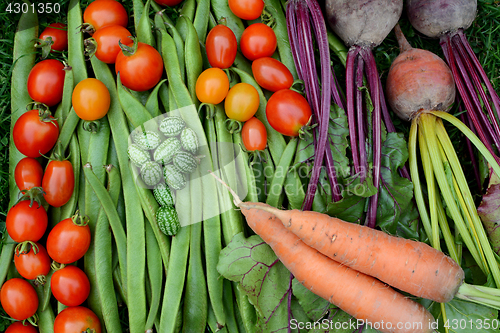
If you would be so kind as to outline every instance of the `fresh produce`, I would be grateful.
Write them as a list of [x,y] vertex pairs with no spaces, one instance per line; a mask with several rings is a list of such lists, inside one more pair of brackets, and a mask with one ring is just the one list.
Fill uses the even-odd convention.
[[293,136],[298,136],[305,133],[306,127],[310,122],[312,114],[310,106],[305,98],[295,91],[287,89],[282,89],[282,90],[275,92],[268,101],[266,108],[266,115],[270,125],[277,131],[284,135]]
[[28,92],[30,96],[35,102],[42,103],[50,107],[54,106],[62,100],[63,87],[65,75],[65,66],[61,61],[53,59],[46,59],[36,64],[31,70],[28,77],[27,86]]
[[57,51],[61,52],[67,50],[68,46],[68,41],[67,28],[66,24],[56,22],[48,25],[42,32],[39,37],[37,47],[42,48],[42,59],[46,59],[50,52]]
[[91,234],[87,223],[89,221],[77,213],[70,218],[65,219],[56,224],[49,233],[47,239],[47,251],[50,257],[55,261],[61,264],[70,264],[83,257],[90,245]]
[[25,157],[18,162],[15,168],[14,175],[16,184],[20,190],[28,190],[34,187],[40,187],[42,183],[43,170],[41,164],[35,159],[31,157]]
[[75,183],[73,167],[70,161],[66,160],[51,160],[48,164],[42,179],[43,196],[48,204],[55,207],[61,207],[69,201],[73,194]]
[[35,280],[35,283],[43,285],[46,281],[45,277],[49,272],[51,268],[51,261],[45,248],[40,243],[33,243],[28,250],[23,252],[18,248],[15,253],[14,258],[14,263],[17,270],[22,277],[28,280]]
[[[78,332],[93,331],[96,333],[101,333],[101,327],[100,322],[96,315],[89,309],[85,307],[79,306],[74,307],[69,307],[61,311],[56,317],[54,323],[54,333],[61,333]],[[98,0],[101,1],[107,1],[105,0]]]
[[272,28],[262,23],[254,23],[246,28],[243,32],[240,39],[239,44],[242,53],[248,60],[253,61],[259,58],[272,56],[276,49],[277,45],[277,38]]
[[258,109],[260,102],[257,90],[251,85],[247,83],[237,83],[229,90],[224,102],[224,106],[226,114],[229,119],[244,122],[254,116]]
[[[336,202],[342,199],[342,194],[339,190],[336,168],[332,157],[331,148],[328,143],[328,125],[330,114],[330,106],[333,98],[333,103],[342,108],[344,104],[336,87],[332,77],[330,65],[330,52],[328,48],[326,24],[318,1],[294,1],[289,2],[286,8],[286,16],[287,28],[293,60],[298,73],[299,79],[303,80],[307,99],[314,114],[317,122],[317,139],[314,145],[314,164],[302,206],[304,210],[310,210],[313,205],[313,200],[317,191],[321,168],[324,159],[332,194],[332,201]],[[320,61],[320,71],[321,91],[318,81],[314,50],[312,43],[313,33],[318,45]]]
[[237,50],[238,46],[236,38],[232,30],[225,25],[219,24],[210,30],[207,36],[205,43],[207,58],[211,66],[222,69],[229,68],[233,64],[237,54]]
[[82,270],[75,266],[69,265],[57,270],[52,274],[50,287],[52,293],[57,300],[68,307],[81,305],[88,298],[90,291],[90,283],[88,278]]
[[13,140],[16,147],[21,153],[29,157],[36,158],[49,152],[54,146],[57,141],[59,133],[59,126],[57,120],[51,115],[49,111],[39,110],[30,110],[19,117],[15,123],[12,133]]
[[135,91],[145,91],[151,89],[160,81],[163,71],[163,62],[161,57],[157,50],[150,45],[135,41],[135,42],[127,44],[121,44],[122,51],[118,53],[115,63],[115,70],[116,74],[120,73],[120,78],[123,85],[128,88]]
[[175,6],[182,2],[182,0],[155,0],[155,2],[161,5],[166,6]]
[[246,121],[242,128],[241,133],[242,141],[245,147],[249,151],[261,151],[265,149],[267,145],[267,133],[265,127],[261,121],[254,117],[253,117]]
[[105,85],[99,80],[92,78],[88,78],[79,82],[75,87],[72,94],[72,105],[75,112],[81,119],[91,121],[100,119],[106,115],[109,109],[110,103],[110,97],[109,92]]
[[[300,239],[282,225],[282,221],[276,216],[259,207],[267,207],[258,203],[240,203],[239,206],[246,217],[248,225],[269,244],[280,260],[303,285],[321,297],[337,305],[342,309],[356,318],[373,322],[390,322],[392,327],[397,327],[397,322],[414,322],[421,323],[421,329],[406,330],[403,332],[431,332],[428,323],[433,320],[432,315],[421,305],[403,296],[374,278],[352,269],[347,268],[341,263],[337,263],[304,244]],[[396,306],[399,311],[386,311],[392,306]],[[361,307],[359,294],[362,294],[363,304]],[[393,328],[381,332],[396,332]]]
[[128,22],[128,16],[126,11],[122,4],[114,0],[101,0],[92,2],[87,6],[83,13],[83,22],[88,25],[85,29],[90,32],[94,32],[105,26],[117,25],[126,27]]
[[238,17],[244,20],[254,20],[260,17],[265,5],[263,0],[228,0],[229,7],[234,14]]
[[[391,106],[401,118],[412,121],[409,143],[411,176],[415,186],[415,197],[424,227],[431,244],[435,248],[440,249],[440,233],[442,234],[448,251],[455,262],[460,262],[458,250],[444,211],[444,204],[453,220],[453,224],[477,264],[486,275],[491,274],[496,286],[500,285],[500,272],[492,249],[480,220],[461,166],[455,150],[441,120],[446,119],[466,135],[480,151],[496,173],[500,172],[500,167],[493,156],[470,130],[456,118],[444,112],[453,101],[455,90],[451,71],[444,61],[431,52],[411,47],[400,30],[396,25],[396,33],[400,47],[401,53],[393,62],[388,76],[387,89],[388,100]],[[418,168],[416,164],[416,150],[417,134],[419,140],[421,157],[427,184],[429,206],[424,202]],[[445,170],[445,165],[452,169],[451,182]],[[411,94],[406,93],[413,89]]]
[[6,330],[5,333],[36,333],[38,332],[36,328],[30,324],[28,323],[24,323],[20,321],[15,321],[17,322],[13,322]]
[[[326,4],[326,13],[328,22],[333,31],[339,36],[350,49],[347,55],[346,72],[346,110],[348,119],[350,146],[355,173],[360,175],[360,181],[364,182],[366,178],[370,178],[375,188],[379,190],[380,180],[382,133],[381,127],[383,114],[387,108],[384,102],[383,93],[372,49],[381,43],[389,33],[399,19],[403,8],[403,2],[399,0],[391,0],[373,1],[366,5],[356,2],[340,0],[328,0]],[[369,209],[367,215],[367,225],[375,228],[379,197],[378,191],[370,198]],[[369,98],[374,109],[370,112],[366,107],[365,98]],[[362,88],[365,84],[362,76],[366,74],[368,94],[364,94]],[[384,122],[390,118],[384,117]],[[371,129],[366,125],[371,123]],[[391,123],[384,126],[390,127]]]
[[[408,1],[407,7],[408,19],[416,30],[431,38],[438,38],[446,60],[452,72],[461,101],[466,111],[466,117],[462,118],[475,132],[488,149],[490,153],[494,155],[499,162],[498,153],[500,146],[500,100],[490,80],[481,65],[465,34],[465,30],[469,28],[476,17],[477,7],[477,0],[456,0],[454,1],[436,1],[432,2]],[[477,163],[473,163],[476,170],[476,181],[480,182]],[[470,155],[475,156],[470,149]]]
[[202,72],[198,78],[196,82],[196,95],[199,101],[203,103],[212,104],[218,104],[224,100],[228,93],[229,89],[229,80],[225,72],[218,68],[209,68]]
[[14,241],[20,243],[28,241],[32,242],[36,242],[41,239],[45,232],[48,223],[48,219],[46,211],[38,202],[31,202],[28,200],[22,200],[10,208],[6,217],[6,228],[9,235]]
[[7,314],[14,319],[19,320],[25,320],[33,316],[36,312],[39,302],[38,297],[34,288],[29,282],[20,278],[13,278],[3,283],[3,284],[0,290],[0,299],[2,307]]
[[[0,245],[0,285],[20,276],[34,286],[38,302],[35,319],[40,332],[113,332],[336,332],[341,330],[362,332],[455,331],[454,321],[468,323],[464,331],[493,333],[499,307],[496,261],[474,210],[482,198],[487,204],[480,217],[493,226],[498,220],[494,210],[498,195],[494,173],[500,169],[490,153],[478,159],[481,179],[491,178],[486,196],[482,190],[463,191],[471,182],[472,167],[462,149],[480,140],[453,117],[433,110],[418,115],[418,128],[410,130],[410,154],[406,140],[407,131],[385,105],[386,78],[397,48],[392,34],[381,44],[344,45],[328,24],[329,3],[312,0],[222,0],[146,1],[68,0],[54,5],[52,14],[26,0],[24,5],[39,11],[0,16],[0,23],[12,28],[19,17],[18,29],[7,29],[3,40],[6,72],[4,105],[11,105],[11,113],[0,124],[12,123],[0,142],[0,157],[10,156],[2,172],[10,201],[3,200],[7,227]],[[30,97],[27,82],[32,68],[45,56],[64,65],[60,102],[50,106]],[[477,3],[482,13],[471,27],[475,49],[494,78],[495,53],[494,4]],[[342,13],[342,8],[378,6],[374,3],[337,2],[334,12],[341,14],[351,35],[365,23],[379,23],[365,29],[371,34],[386,36],[393,22],[371,8],[361,20]],[[13,131],[18,119],[34,109],[37,113],[33,123],[53,126],[52,139],[37,140],[43,133],[30,128],[20,135],[33,139],[33,157],[24,154]],[[67,22],[67,51],[40,50],[40,31],[52,22]],[[73,100],[81,87],[102,93],[95,107],[84,107],[91,98],[84,94]],[[224,180],[245,202],[235,201],[210,173]],[[434,116],[445,118],[461,130],[450,130],[450,139],[445,139],[442,121]],[[411,41],[420,47],[431,46],[432,41],[412,33]],[[450,146],[454,145],[466,176],[461,175]],[[440,264],[422,261],[431,252],[443,260]],[[421,158],[415,159],[415,138],[420,133]],[[448,110],[467,120],[462,104]],[[365,137],[350,146],[352,128]],[[422,255],[416,269],[404,270],[415,256]],[[330,238],[337,225],[348,230],[349,237],[339,230]],[[7,327],[8,314],[0,320],[0,330]],[[403,29],[411,29],[406,17],[400,18]],[[477,327],[491,319],[492,330]],[[405,167],[409,154],[412,176]],[[407,319],[415,310],[422,317]],[[354,128],[348,113],[354,109]],[[405,98],[418,98],[418,91]],[[488,149],[478,144],[480,154]],[[387,326],[404,324],[406,329]],[[451,277],[443,277],[448,266]]]
[[121,50],[118,42],[127,45],[133,42],[132,41],[129,36],[133,35],[124,27],[119,25],[109,25],[97,30],[90,39],[85,40],[85,44],[86,52],[91,56],[95,56],[102,61],[109,64],[114,64],[118,54]]

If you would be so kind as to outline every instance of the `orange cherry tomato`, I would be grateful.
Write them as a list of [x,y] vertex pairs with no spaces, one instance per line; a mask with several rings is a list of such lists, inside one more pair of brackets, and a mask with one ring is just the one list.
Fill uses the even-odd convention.
[[227,95],[229,90],[229,80],[226,74],[222,69],[216,68],[209,68],[201,73],[197,80],[195,89],[197,97],[201,103],[217,104],[221,103]]
[[100,119],[106,115],[110,106],[110,95],[106,86],[100,81],[94,78],[88,78],[79,82],[74,88],[72,96],[72,102],[75,113],[83,120],[91,121]]
[[259,105],[260,100],[259,95],[256,89],[251,85],[247,83],[238,83],[231,88],[228,93],[225,99],[225,111],[228,118],[242,122],[249,120],[257,112]]

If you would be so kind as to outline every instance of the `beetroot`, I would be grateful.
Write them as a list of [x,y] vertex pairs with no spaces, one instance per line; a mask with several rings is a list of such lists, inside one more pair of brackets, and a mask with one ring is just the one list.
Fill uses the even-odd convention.
[[[340,36],[349,47],[346,64],[346,112],[348,120],[349,133],[354,170],[362,184],[366,180],[372,181],[375,188],[379,189],[381,157],[381,124],[383,116],[386,128],[390,131],[394,131],[394,127],[390,119],[385,102],[383,91],[376,66],[375,59],[372,52],[372,48],[381,43],[397,22],[403,9],[403,0],[374,0],[370,1],[326,0],[326,12],[329,24],[335,33]],[[369,227],[375,227],[378,202],[378,192],[370,198],[366,222]],[[368,96],[374,109],[368,110],[366,100]],[[365,89],[364,76],[367,80],[369,96],[365,95]]]
[[[427,36],[440,39],[440,44],[447,62],[452,71],[463,106],[467,111],[462,119],[479,137],[496,159],[500,161],[497,154],[500,150],[500,100],[490,81],[469,44],[464,32],[472,23],[476,14],[477,0],[408,0],[407,5],[407,15],[414,28]],[[481,188],[478,172],[476,172],[477,182]],[[471,157],[475,154],[469,149]],[[473,167],[477,170],[475,163]]]

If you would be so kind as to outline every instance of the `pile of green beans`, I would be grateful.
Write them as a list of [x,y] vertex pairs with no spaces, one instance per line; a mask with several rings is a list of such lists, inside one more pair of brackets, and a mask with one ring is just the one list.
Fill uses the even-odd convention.
[[[222,278],[216,269],[221,250],[238,233],[252,234],[242,215],[234,206],[228,192],[218,185],[213,177],[201,177],[208,170],[213,170],[235,190],[241,185],[238,177],[247,183],[246,201],[264,201],[277,207],[286,202],[289,208],[299,208],[304,198],[303,181],[296,172],[274,173],[277,168],[285,170],[302,161],[295,153],[303,144],[296,139],[287,139],[273,129],[266,120],[266,95],[253,78],[250,63],[239,52],[229,72],[233,82],[244,82],[256,87],[261,100],[256,116],[264,123],[270,143],[262,159],[254,159],[243,149],[241,134],[228,132],[223,104],[216,105],[212,116],[197,112],[199,104],[196,94],[196,81],[201,72],[208,67],[204,44],[208,31],[223,18],[239,40],[247,24],[232,13],[226,0],[184,0],[176,23],[153,1],[133,0],[134,31],[138,41],[152,45],[161,53],[164,63],[165,77],[152,91],[137,93],[125,88],[112,68],[95,57],[85,59],[82,33],[78,33],[83,20],[80,0],[69,0],[68,15],[68,45],[67,62],[71,69],[66,72],[63,99],[55,112],[60,126],[59,140],[74,167],[75,190],[69,202],[60,208],[48,207],[51,227],[78,210],[89,217],[92,242],[86,255],[77,264],[85,270],[91,284],[91,292],[85,304],[99,317],[103,332],[124,332],[124,324],[130,332],[229,332],[254,332],[257,313],[237,284]],[[131,166],[127,153],[130,131],[167,112],[180,116],[197,133],[204,133],[199,138],[200,152],[204,157],[191,177],[200,179],[175,194],[180,220],[202,222],[183,226],[174,237],[164,235],[158,226],[155,213],[159,206],[150,190],[137,184],[137,170]],[[35,62],[36,54],[31,40],[38,37],[37,15],[29,12],[21,17],[15,39],[12,90],[12,125],[31,100],[26,90],[27,75]],[[96,77],[109,89],[111,102],[108,114],[99,121],[93,132],[88,131],[71,106],[71,95],[76,84],[89,77]],[[272,25],[278,40],[277,57],[296,75],[287,35],[285,18],[281,1],[270,0],[266,2],[273,19]],[[50,292],[50,272],[45,286],[37,287],[40,303],[38,314],[40,333],[53,332],[54,317],[66,306],[54,302]],[[11,275],[14,244],[12,240],[4,245],[0,257],[0,284]],[[10,140],[10,174],[22,156]],[[19,192],[12,176],[10,183],[11,206],[17,199]],[[294,191],[281,190],[289,185],[296,187]],[[120,307],[126,307],[126,321]]]

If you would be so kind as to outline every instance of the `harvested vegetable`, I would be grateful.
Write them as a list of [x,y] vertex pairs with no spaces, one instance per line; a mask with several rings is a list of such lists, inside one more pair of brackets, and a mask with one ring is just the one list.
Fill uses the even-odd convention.
[[[359,175],[362,184],[367,178],[372,180],[374,186],[378,190],[380,180],[382,133],[382,113],[386,107],[384,103],[383,93],[372,49],[380,44],[398,21],[403,8],[403,2],[399,0],[388,0],[372,1],[367,3],[355,1],[337,0],[327,0],[326,5],[326,11],[329,25],[349,48],[346,67],[346,110],[348,119],[352,158],[355,173]],[[370,198],[366,222],[368,226],[375,228],[378,202],[378,192]],[[365,83],[362,75],[366,75],[368,95],[364,94]],[[369,110],[365,98],[370,98],[373,110]],[[387,128],[392,125],[385,124]],[[384,122],[389,118],[384,117]]]
[[[239,205],[250,227],[268,243],[281,261],[297,279],[300,283],[319,296],[338,306],[345,311],[358,319],[373,322],[379,322],[391,323],[391,329],[381,329],[380,332],[432,332],[429,326],[429,322],[433,321],[433,316],[421,305],[402,295],[374,278],[349,268],[342,264],[328,258],[305,244],[295,235],[286,229],[279,218],[265,210],[268,206],[261,203],[240,203]],[[398,322],[408,322],[421,324],[420,329],[408,330],[395,330]],[[386,311],[395,306],[399,311]]]
[[[314,164],[303,205],[304,211],[312,208],[313,201],[318,185],[322,165],[325,161],[327,173],[332,191],[332,201],[339,201],[342,197],[338,189],[337,177],[328,139],[328,127],[330,116],[330,106],[332,101],[339,106],[344,106],[333,80],[330,65],[330,55],[327,37],[326,26],[320,6],[316,0],[292,0],[287,3],[286,12],[287,28],[292,54],[299,79],[303,80],[307,99],[317,123],[316,136],[314,147]],[[318,45],[321,69],[320,79],[318,82],[313,41],[313,33]],[[321,91],[319,85],[321,81]]]
[[412,0],[407,3],[408,18],[415,29],[429,37],[438,38],[446,60],[453,74],[460,97],[467,112],[467,121],[472,123],[472,127],[482,142],[499,162],[498,154],[500,150],[500,100],[498,95],[468,41],[464,31],[469,28],[476,16],[477,6],[477,0],[444,0],[432,1]]
[[[432,246],[440,250],[440,234],[442,234],[450,256],[457,262],[461,261],[453,234],[448,223],[444,208],[445,204],[454,223],[453,227],[458,231],[463,242],[467,247],[475,261],[485,275],[491,274],[496,285],[500,287],[500,272],[492,249],[478,215],[473,199],[458,158],[441,120],[446,119],[466,135],[469,140],[474,144],[492,166],[496,173],[500,172],[500,167],[493,156],[472,132],[456,118],[445,112],[454,100],[455,88],[451,71],[443,60],[429,51],[411,48],[397,25],[395,29],[400,47],[401,53],[394,61],[389,72],[387,82],[387,94],[389,103],[398,116],[412,122],[409,143],[411,176],[413,181],[416,201],[425,230]],[[424,201],[416,158],[417,130],[422,162],[427,186],[429,206]]]

